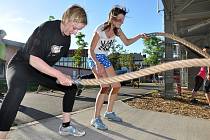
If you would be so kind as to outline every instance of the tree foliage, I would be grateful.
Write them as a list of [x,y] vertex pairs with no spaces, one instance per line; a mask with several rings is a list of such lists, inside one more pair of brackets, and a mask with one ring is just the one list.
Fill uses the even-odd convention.
[[6,54],[6,47],[3,41],[3,39],[6,35],[6,32],[4,30],[0,30],[0,60],[5,60]]
[[2,44],[0,39],[0,41],[0,60],[5,60],[6,52],[6,47],[3,43]]
[[80,67],[81,64],[82,52],[88,45],[88,44],[83,38],[86,36],[81,32],[79,32],[76,36],[77,42],[76,40],[76,45],[77,43],[78,47],[75,51],[73,58],[75,62],[75,65],[78,67]]
[[156,65],[160,63],[162,58],[163,58],[164,52],[164,46],[160,43],[162,42],[160,38],[153,36],[149,38],[144,40],[144,44],[146,47],[147,48],[143,49],[143,52],[149,55],[148,56],[148,57],[144,59],[144,62],[147,64],[152,65]]
[[119,57],[121,67],[125,67],[130,68],[128,67],[133,67],[133,58],[131,54],[126,51],[128,50],[123,50],[120,55],[120,59]]
[[115,39],[114,45],[110,48],[110,53],[109,58],[112,63],[112,64],[115,69],[120,69],[122,67],[130,67],[130,66],[132,63],[132,57],[129,53],[128,55],[126,48],[125,50],[123,46],[124,45],[116,44],[117,43]]
[[51,21],[55,20],[55,17],[53,16],[49,16],[48,20]]

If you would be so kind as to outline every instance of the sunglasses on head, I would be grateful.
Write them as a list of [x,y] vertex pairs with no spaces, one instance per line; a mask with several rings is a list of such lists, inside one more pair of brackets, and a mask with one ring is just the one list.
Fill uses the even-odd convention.
[[115,9],[112,9],[111,13],[112,17],[115,17],[119,15],[119,14],[123,14],[125,16],[127,12],[125,11],[127,10],[123,10],[118,8],[113,8]]
[[125,11],[126,11],[126,8],[120,5],[116,5],[112,8],[115,9],[119,9]]

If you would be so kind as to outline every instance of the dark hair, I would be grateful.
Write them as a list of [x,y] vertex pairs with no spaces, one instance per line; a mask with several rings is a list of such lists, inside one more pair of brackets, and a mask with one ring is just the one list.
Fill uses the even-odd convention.
[[210,49],[209,45],[205,45],[204,48],[206,49]]
[[[126,9],[127,8],[122,7],[118,5],[117,5],[113,7],[109,13],[108,21],[104,23],[104,27],[102,31],[106,31],[104,30],[109,29],[111,28],[111,21],[112,19],[117,17],[119,14],[123,14],[124,16],[128,13]],[[118,36],[119,36],[118,30],[119,29],[115,27],[113,30],[115,35]]]

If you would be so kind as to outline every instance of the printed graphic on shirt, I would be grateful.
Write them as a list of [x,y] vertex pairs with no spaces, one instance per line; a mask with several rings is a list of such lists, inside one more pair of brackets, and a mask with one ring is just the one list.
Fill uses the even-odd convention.
[[105,41],[101,41],[101,43],[99,47],[99,50],[104,51],[109,51],[110,47],[114,45],[114,40],[109,40],[107,41],[103,40]]
[[49,55],[55,56],[56,54],[60,53],[61,49],[63,46],[52,45],[51,47],[51,51]]

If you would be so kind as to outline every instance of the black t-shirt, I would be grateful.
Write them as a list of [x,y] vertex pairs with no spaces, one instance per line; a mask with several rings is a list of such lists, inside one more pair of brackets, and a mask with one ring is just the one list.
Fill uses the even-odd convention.
[[48,21],[44,23],[35,29],[33,33],[28,40],[25,45],[22,49],[18,51],[14,58],[14,60],[22,61],[23,62],[29,64],[29,56],[32,55],[40,58],[44,61],[51,66],[55,64],[61,57],[67,57],[69,48],[70,47],[71,37],[69,36],[65,36],[61,33],[60,26],[61,22],[60,20],[56,20],[54,21]]

